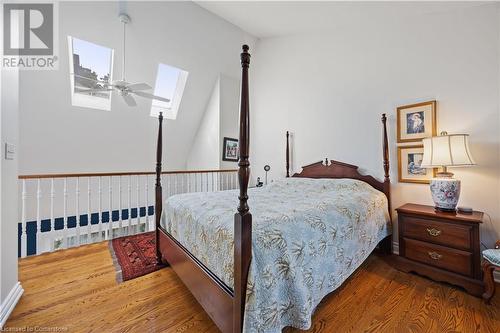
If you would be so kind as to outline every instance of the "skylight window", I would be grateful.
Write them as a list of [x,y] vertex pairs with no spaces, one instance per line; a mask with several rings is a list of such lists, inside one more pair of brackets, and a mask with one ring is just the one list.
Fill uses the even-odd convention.
[[160,96],[169,99],[171,102],[166,102],[155,100],[152,101],[151,114],[152,117],[158,117],[159,113],[162,112],[164,117],[168,119],[176,119],[179,107],[187,80],[188,72],[182,70],[175,67],[159,63],[154,93],[154,95]]
[[111,110],[111,91],[93,91],[93,89],[100,89],[106,86],[106,84],[112,81],[113,53],[113,49],[98,45],[93,43],[68,36],[70,74],[72,105],[77,106],[105,110]]

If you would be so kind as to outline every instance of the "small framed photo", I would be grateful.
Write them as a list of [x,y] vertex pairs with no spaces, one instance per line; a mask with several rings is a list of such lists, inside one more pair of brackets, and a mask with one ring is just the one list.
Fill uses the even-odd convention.
[[397,139],[398,143],[411,142],[419,141],[424,138],[436,135],[436,101],[431,101],[399,107],[397,109]]
[[222,160],[224,161],[228,161],[237,162],[239,157],[239,155],[238,140],[232,138],[224,137],[223,142],[223,153]]
[[423,145],[415,145],[413,146],[404,146],[398,147],[398,178],[399,182],[408,183],[417,183],[426,184],[430,183],[431,178],[435,177],[436,169],[432,169],[422,168],[421,165],[423,157]]

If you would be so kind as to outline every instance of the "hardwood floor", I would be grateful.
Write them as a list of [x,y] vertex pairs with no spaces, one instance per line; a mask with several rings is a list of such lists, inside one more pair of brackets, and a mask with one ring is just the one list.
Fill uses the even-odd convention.
[[[169,267],[165,269],[121,284],[115,283],[115,272],[106,242],[20,260],[20,279],[25,292],[6,325],[7,328],[28,327],[52,328],[52,332],[218,332],[216,327]],[[343,286],[325,299],[319,306],[313,318],[313,326],[308,332],[500,332],[500,291],[488,307],[481,300],[450,286],[439,284],[418,276],[399,272],[373,254]],[[286,333],[303,331],[286,329]]]

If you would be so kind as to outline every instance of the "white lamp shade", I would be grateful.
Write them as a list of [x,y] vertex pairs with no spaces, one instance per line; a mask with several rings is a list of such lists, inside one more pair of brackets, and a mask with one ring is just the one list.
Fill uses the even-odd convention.
[[475,162],[470,152],[468,140],[469,135],[465,134],[454,134],[452,135],[442,135],[423,139],[424,149],[424,153],[421,167],[432,168],[446,166],[466,166],[475,165]]

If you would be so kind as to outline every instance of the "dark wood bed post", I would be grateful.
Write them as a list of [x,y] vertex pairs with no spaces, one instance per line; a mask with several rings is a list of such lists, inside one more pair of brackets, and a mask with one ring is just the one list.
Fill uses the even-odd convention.
[[[389,216],[392,222],[392,210],[391,206],[390,183],[390,178],[389,171],[390,167],[389,156],[388,137],[387,130],[387,118],[385,113],[382,114],[383,132],[383,158],[384,176],[383,191],[387,197],[388,203],[388,210]],[[392,242],[393,244],[392,234],[383,240],[380,244],[381,250],[386,254],[392,254]]]
[[287,178],[290,177],[289,172],[289,131],[287,131],[286,134],[286,176]]
[[162,255],[160,249],[160,233],[159,229],[161,221],[162,207],[162,188],[161,183],[162,161],[162,128],[163,116],[161,111],[158,118],[159,123],[157,143],[156,162],[156,172],[155,195],[155,226],[156,252],[156,256],[157,264],[161,264],[162,260]]
[[252,217],[249,211],[247,190],[250,176],[249,149],[250,132],[249,103],[248,70],[250,62],[249,46],[243,44],[241,56],[242,75],[241,88],[239,142],[240,151],[238,177],[240,189],[238,211],[235,215],[234,220],[234,289],[233,312],[233,333],[242,332],[246,297],[246,291],[248,274],[251,258],[252,234]]
[[386,125],[387,120],[386,113],[382,114],[383,132],[383,156],[384,178],[384,193],[386,194],[388,201],[389,214],[391,215],[390,189],[390,182],[389,167],[390,169],[389,156],[388,138],[387,129],[387,123]]

